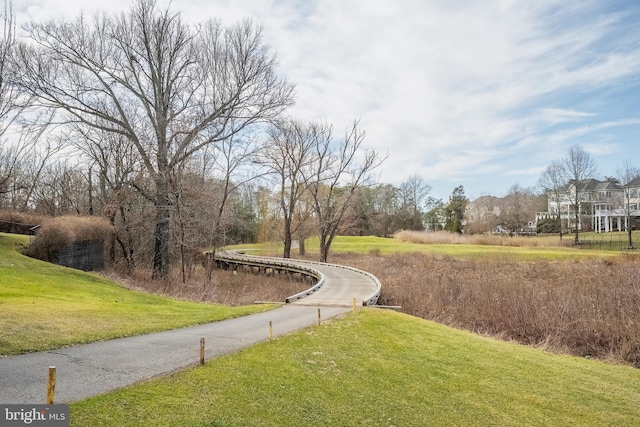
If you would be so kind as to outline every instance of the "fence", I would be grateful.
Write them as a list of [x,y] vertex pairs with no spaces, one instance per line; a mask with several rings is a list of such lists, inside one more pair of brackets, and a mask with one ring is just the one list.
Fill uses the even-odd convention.
[[[603,234],[585,237],[579,235],[579,244],[576,244],[571,235],[565,235],[565,240],[563,242],[563,246],[591,250],[627,251],[633,249],[629,247],[629,240],[627,234]],[[640,232],[634,230],[632,237],[633,246],[636,250],[640,248]]]

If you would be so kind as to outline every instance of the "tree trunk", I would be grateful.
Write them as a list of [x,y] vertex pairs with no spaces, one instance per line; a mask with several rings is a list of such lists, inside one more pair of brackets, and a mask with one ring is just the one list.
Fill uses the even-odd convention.
[[298,240],[299,246],[299,255],[301,256],[305,256],[306,252],[305,245],[305,237],[303,236],[299,236]]
[[328,253],[332,242],[332,240],[331,236],[324,234],[320,236],[320,261],[323,262],[327,262],[328,257]]
[[207,254],[207,262],[206,271],[207,283],[210,283],[212,278],[212,274],[215,264],[215,251],[216,251],[215,247],[208,251]]
[[284,243],[283,258],[290,258],[291,256],[292,239],[291,226],[291,220],[285,218],[284,225],[284,236],[283,241]]
[[320,248],[321,251],[320,256],[320,261],[323,262],[327,262],[328,256],[329,246],[325,244],[322,244]]
[[[127,265],[127,268],[131,271],[135,268],[135,264],[133,256],[134,254],[134,248],[133,243],[131,237],[131,233],[130,228],[128,223],[128,219],[125,214],[125,210],[123,206],[120,206],[119,209],[123,225],[123,229],[126,234],[127,245],[122,239],[119,233],[116,233],[116,238],[121,248],[123,257],[126,261]],[[114,220],[115,222],[115,215]]]
[[153,269],[152,278],[157,279],[167,278],[170,268],[170,249],[169,245],[170,239],[170,211],[171,203],[169,198],[168,183],[167,178],[161,176],[157,179],[156,213],[155,242],[155,246],[153,262]]

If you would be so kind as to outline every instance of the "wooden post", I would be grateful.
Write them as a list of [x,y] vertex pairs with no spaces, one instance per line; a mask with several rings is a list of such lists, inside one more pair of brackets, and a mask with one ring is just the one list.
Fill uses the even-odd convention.
[[322,309],[318,308],[318,324],[320,327],[321,323],[321,310]]
[[272,321],[269,321],[269,340],[271,341],[273,338],[273,330]]
[[200,341],[200,365],[204,365],[205,361],[205,339],[203,336]]
[[56,366],[49,366],[48,371],[47,397],[47,404],[54,404],[55,389],[56,383]]
[[353,313],[356,313],[356,299],[354,296],[353,301]]

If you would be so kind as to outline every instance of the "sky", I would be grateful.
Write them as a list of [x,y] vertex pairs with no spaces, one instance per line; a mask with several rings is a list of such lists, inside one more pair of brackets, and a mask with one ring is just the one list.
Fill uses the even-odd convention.
[[[184,19],[195,24],[214,18],[229,26],[248,18],[263,27],[264,41],[278,56],[278,72],[296,85],[296,104],[287,114],[303,121],[325,121],[332,124],[336,138],[357,119],[366,133],[365,146],[389,156],[378,170],[379,182],[397,185],[416,174],[432,187],[431,195],[446,200],[455,187],[462,185],[470,200],[485,195],[504,196],[515,183],[523,187],[535,187],[543,170],[553,161],[563,158],[571,146],[578,145],[590,154],[599,169],[600,177],[613,176],[626,159],[640,168],[640,1],[547,0],[209,0],[158,0],[159,6],[181,12]],[[118,12],[130,10],[129,0],[90,1],[84,0],[12,0],[18,24],[70,18],[100,10]]]

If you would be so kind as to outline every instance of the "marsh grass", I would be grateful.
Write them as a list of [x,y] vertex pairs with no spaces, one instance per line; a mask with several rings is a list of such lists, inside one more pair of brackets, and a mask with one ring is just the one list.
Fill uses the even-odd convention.
[[380,305],[401,305],[403,312],[451,326],[543,348],[553,351],[640,366],[640,255],[623,255],[603,259],[562,262],[553,262],[542,260],[519,262],[499,257],[491,259],[462,259],[421,254],[397,254],[380,257],[352,253],[335,255],[339,262],[372,272],[383,284]]
[[192,273],[189,279],[183,282],[178,272],[174,272],[168,280],[160,281],[150,279],[148,271],[144,269],[139,269],[127,272],[111,270],[102,274],[130,289],[152,293],[178,299],[199,302],[208,302],[232,306],[238,306],[252,304],[258,301],[284,302],[287,297],[309,288],[311,284],[304,282],[289,275],[279,275],[267,276],[262,274],[239,271],[214,270],[211,280],[206,279],[206,273],[204,268],[198,267]]
[[538,237],[520,236],[506,236],[486,234],[473,234],[469,235],[463,234],[444,232],[432,232],[410,231],[403,230],[396,233],[393,238],[399,241],[424,244],[452,244],[502,246],[515,247],[536,247],[563,246],[557,236]]
[[[350,265],[371,272],[382,281],[381,305],[402,306],[403,312],[455,327],[583,357],[591,357],[640,367],[640,254],[567,248],[541,245],[547,238],[531,237],[514,238],[490,236],[458,236],[447,233],[413,233],[405,236],[430,236],[429,244],[374,237],[335,237],[329,262]],[[533,242],[528,246],[497,245],[498,240],[478,240],[493,237],[509,242]],[[306,259],[316,259],[315,240],[309,239]]]
[[[409,242],[377,237],[351,237],[339,236],[335,240],[329,262],[350,265],[371,272],[382,281],[381,305],[402,306],[403,312],[451,326],[564,353],[640,366],[640,254],[575,249],[543,246],[517,246],[478,244],[470,244],[468,240],[434,240],[429,244]],[[309,243],[306,259],[316,259],[317,253]],[[523,241],[534,241],[528,237]]]
[[[548,248],[559,247],[574,247],[574,236],[570,234],[565,234],[562,240],[556,235],[524,236],[516,236],[485,234],[472,234],[468,235],[444,232],[433,232],[407,231],[403,230],[394,235],[394,239],[406,243],[414,243],[432,245],[461,245],[522,247],[544,247]],[[577,246],[582,249],[593,249],[622,251],[628,249],[628,236],[626,232],[616,232],[604,233],[584,232],[579,234],[580,245]],[[632,240],[638,244],[640,237],[640,229],[633,232]]]

